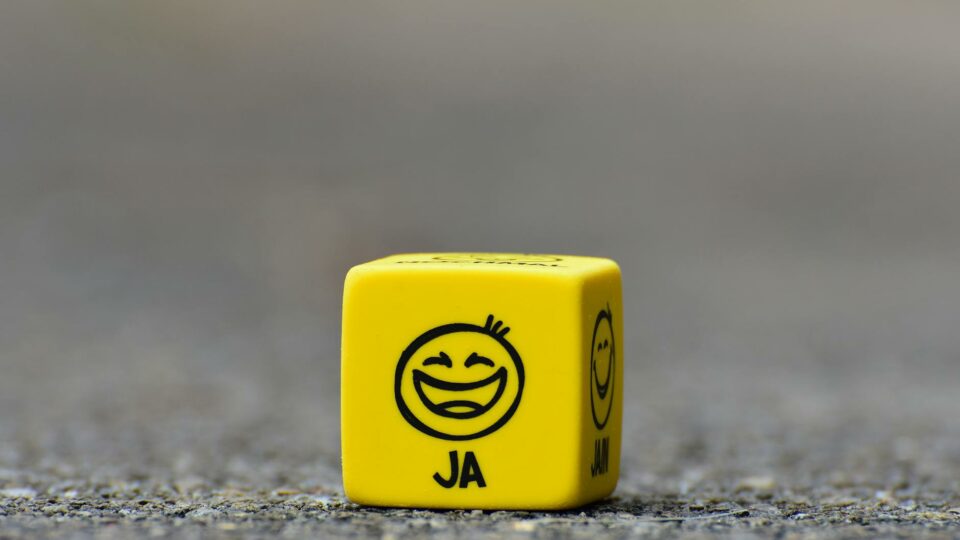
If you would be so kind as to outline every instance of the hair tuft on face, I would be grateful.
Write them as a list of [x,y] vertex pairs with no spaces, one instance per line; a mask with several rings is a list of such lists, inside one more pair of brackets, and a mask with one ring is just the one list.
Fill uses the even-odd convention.
[[492,314],[489,314],[484,325],[484,331],[490,335],[503,338],[510,330],[510,328],[503,326],[503,321],[496,320]]

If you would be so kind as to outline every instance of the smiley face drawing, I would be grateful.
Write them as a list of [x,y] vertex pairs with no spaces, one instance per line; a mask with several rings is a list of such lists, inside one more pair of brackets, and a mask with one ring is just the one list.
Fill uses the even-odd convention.
[[590,396],[593,421],[598,430],[603,429],[609,418],[612,408],[616,373],[616,349],[613,330],[611,311],[609,305],[605,309],[601,309],[596,318],[593,333],[590,364]]
[[504,336],[511,330],[489,314],[483,326],[466,323],[455,323],[438,326],[417,337],[402,353],[397,365],[395,379],[395,398],[399,410],[408,423],[425,434],[445,440],[471,440],[493,433],[510,419],[519,405],[524,384],[524,368],[518,352]]

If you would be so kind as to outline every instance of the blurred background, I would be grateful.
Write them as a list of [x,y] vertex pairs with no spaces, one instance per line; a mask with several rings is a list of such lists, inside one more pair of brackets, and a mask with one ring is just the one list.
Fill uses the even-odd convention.
[[579,3],[453,2],[103,2],[8,1],[0,5],[0,469],[137,477],[147,471],[218,482],[266,479],[279,484],[296,469],[325,486],[337,483],[339,322],[342,278],[352,264],[403,251],[513,251],[605,255],[622,264],[626,298],[627,476],[637,483],[698,481],[664,454],[718,466],[748,462],[761,469],[819,455],[784,456],[755,441],[818,437],[831,455],[863,463],[855,447],[865,442],[914,458],[935,447],[945,459],[960,462],[957,377],[960,357],[960,5],[947,2],[642,2]]

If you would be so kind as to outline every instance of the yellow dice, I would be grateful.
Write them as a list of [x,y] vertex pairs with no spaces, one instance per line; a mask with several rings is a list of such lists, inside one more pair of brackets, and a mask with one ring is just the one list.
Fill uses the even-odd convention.
[[478,509],[558,509],[576,507],[609,495],[615,487],[619,473],[623,382],[621,277],[617,264],[608,259],[572,256],[493,254],[409,254],[392,256],[351,268],[344,286],[341,381],[342,456],[344,489],[347,497],[357,503],[382,506]]

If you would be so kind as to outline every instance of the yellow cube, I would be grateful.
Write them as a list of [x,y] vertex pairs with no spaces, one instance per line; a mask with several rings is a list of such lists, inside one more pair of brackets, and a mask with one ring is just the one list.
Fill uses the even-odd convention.
[[341,381],[341,404],[343,483],[347,497],[357,503],[383,506],[480,509],[559,509],[576,507],[609,495],[615,488],[619,472],[622,406],[622,313],[620,268],[611,260],[591,257],[513,254],[409,254],[392,256],[351,268],[344,287]]

